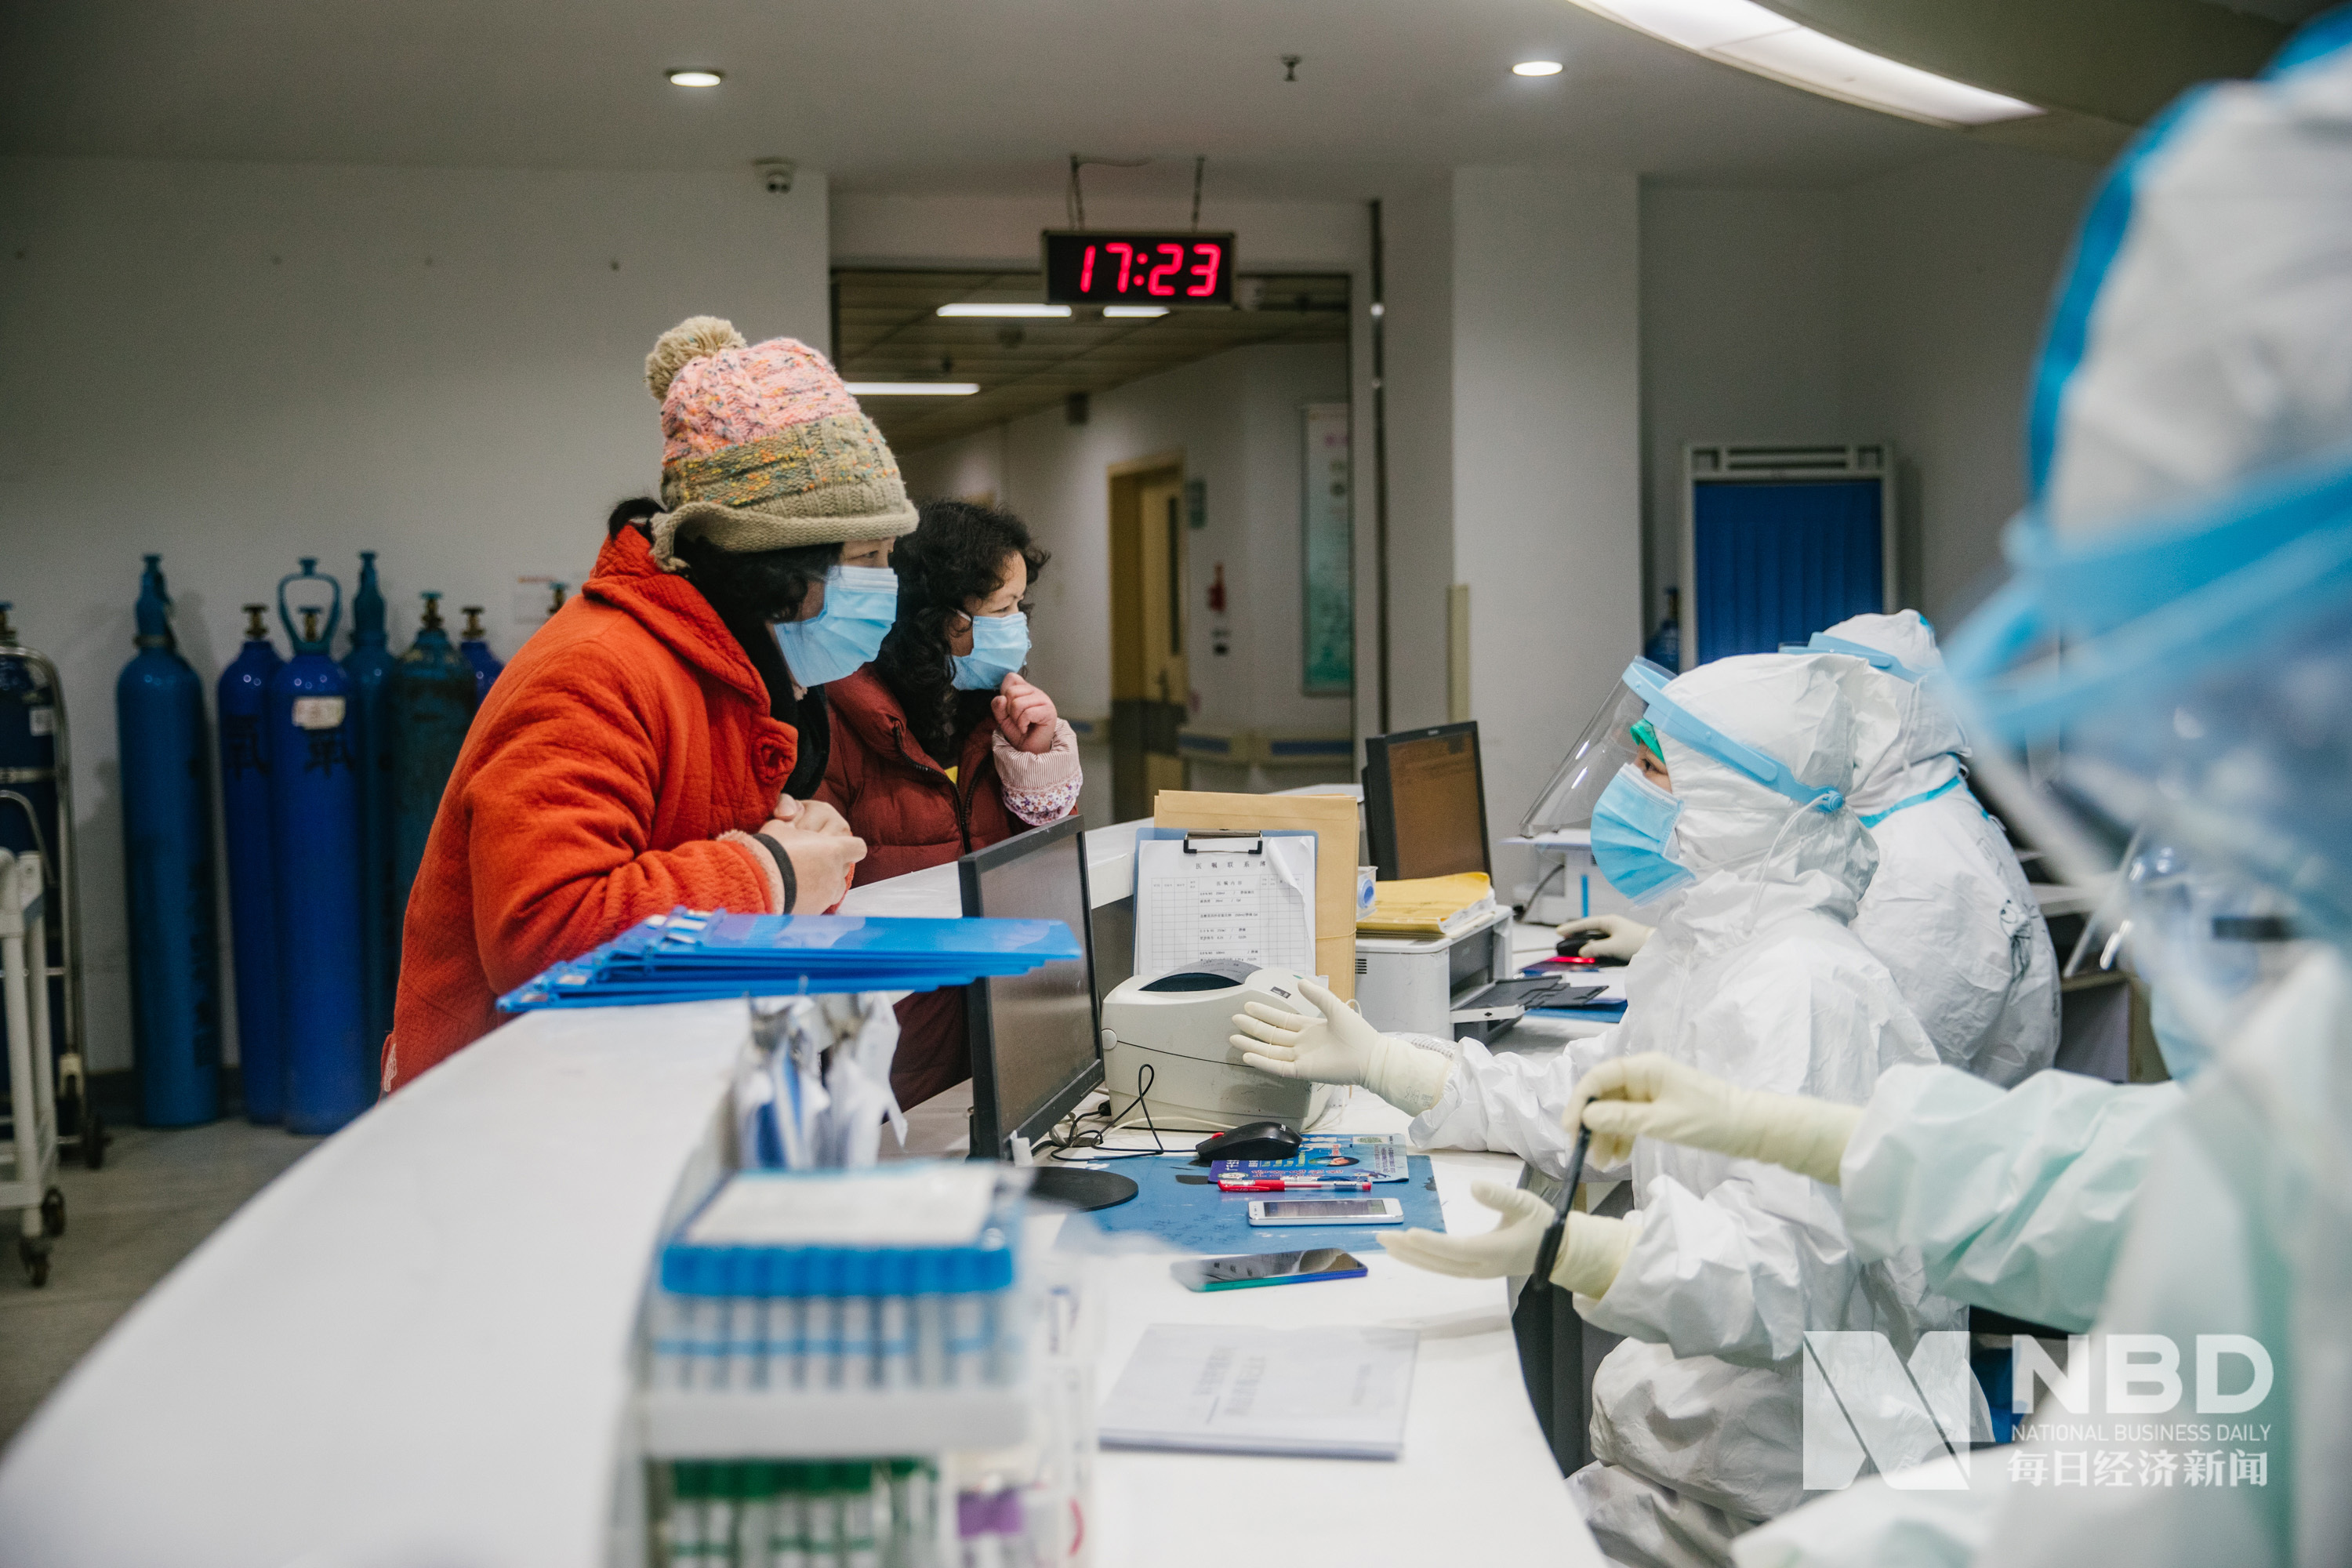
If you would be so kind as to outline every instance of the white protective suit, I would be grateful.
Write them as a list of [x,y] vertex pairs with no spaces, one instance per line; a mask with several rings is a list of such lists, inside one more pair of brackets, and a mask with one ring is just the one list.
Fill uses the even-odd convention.
[[2088,1330],[2104,1296],[2128,1218],[2159,1137],[2182,1101],[2177,1084],[2118,1085],[2067,1072],[2042,1071],[2008,1092],[1950,1068],[1902,1067],[1882,1078],[1840,1162],[1843,1214],[1857,1253],[1867,1259],[1917,1249],[1933,1289],[1955,1300],[2073,1333]]
[[[1593,1463],[1570,1479],[1601,1548],[1617,1563],[1719,1563],[1733,1534],[1801,1503],[1801,1335],[1806,1329],[1878,1329],[1907,1357],[1920,1332],[1964,1327],[1964,1309],[1928,1291],[1916,1253],[1864,1265],[1847,1241],[1836,1190],[1769,1165],[1643,1140],[1632,1159],[1638,1234],[1606,1294],[1577,1304],[1594,1325],[1629,1337],[1601,1364],[1594,1380]],[[1885,968],[1846,928],[1877,857],[1853,813],[1800,805],[1669,734],[1664,743],[1681,811],[1673,856],[1696,874],[1626,972],[1627,1018],[1593,1046],[1600,1052],[1658,1050],[1745,1085],[1861,1104],[1888,1068],[1936,1059]],[[1666,693],[1697,718],[1790,765],[1802,781],[1832,788],[1848,779],[1854,739],[1841,655],[1772,655],[1725,658],[1672,681]],[[1571,1146],[1559,1123],[1578,1069],[1567,1056],[1538,1063],[1463,1041],[1441,1099],[1412,1126],[1418,1144],[1508,1150],[1559,1175]]]
[[[1960,764],[1966,739],[1948,708],[1928,683],[1864,667],[1853,675],[1861,735],[1850,802],[1877,844],[1880,863],[1850,928],[1885,964],[1943,1061],[2005,1087],[2051,1065],[2058,1044],[2059,991],[2056,957],[2037,902],[2008,837],[1970,793]],[[1889,654],[1915,672],[1939,672],[1943,664],[1931,630],[1916,611],[1852,617],[1823,635]]]
[[[2326,942],[2249,1016],[2161,1121],[2093,1332],[2166,1335],[2179,1352],[2184,1394],[2174,1409],[2089,1415],[2113,1436],[2087,1440],[2063,1429],[1978,1457],[1968,1491],[1913,1493],[1871,1479],[1774,1521],[1737,1544],[1745,1568],[1886,1563],[2045,1568],[2119,1562],[2148,1568],[2352,1563],[2352,976],[2342,892],[2352,878],[2346,682],[2352,525],[2333,503],[2352,458],[2352,10],[2310,23],[2260,80],[2200,87],[2160,117],[2111,172],[2086,216],[2036,379],[2033,462],[2039,505],[2012,536],[2018,575],[1949,646],[1984,712],[1999,713],[2011,681],[2042,709],[2009,708],[2020,740],[2043,740],[2063,724],[2091,789],[2119,773],[2166,786],[2149,809],[2206,832],[2240,869],[2293,892],[2297,931]],[[2263,1347],[2274,1381],[2252,1407],[2217,1415],[2197,1409],[2198,1340],[2242,1334]],[[2055,679],[2000,665],[2021,645],[2020,606],[2071,637]],[[2061,1461],[2085,1449],[2117,1449],[2131,1467],[2118,1485],[2057,1485]]]

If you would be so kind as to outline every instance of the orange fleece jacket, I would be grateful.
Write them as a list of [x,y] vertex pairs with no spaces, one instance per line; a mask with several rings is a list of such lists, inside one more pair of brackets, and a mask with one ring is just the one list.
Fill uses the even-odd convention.
[[495,998],[555,963],[576,957],[645,919],[679,906],[774,913],[762,851],[746,840],[719,841],[729,831],[753,832],[768,819],[798,752],[794,729],[771,717],[765,684],[708,602],[685,579],[660,572],[642,534],[626,528],[605,545],[583,589],[521,647],[482,703],[445,791],[407,906],[394,1029],[382,1050],[383,1086],[392,1091],[498,1026]]

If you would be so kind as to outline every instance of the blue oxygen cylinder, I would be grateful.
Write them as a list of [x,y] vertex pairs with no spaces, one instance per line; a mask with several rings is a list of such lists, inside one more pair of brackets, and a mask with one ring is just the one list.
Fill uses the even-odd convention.
[[373,552],[360,552],[362,569],[352,601],[352,648],[341,663],[353,684],[362,828],[362,871],[365,1012],[369,1039],[378,1047],[391,1031],[399,911],[394,905],[394,745],[392,679],[398,662],[388,647],[385,605],[378,584]]
[[136,610],[138,653],[120,676],[116,689],[130,937],[134,1055],[142,1123],[152,1126],[184,1126],[215,1120],[219,1107],[218,953],[205,727],[199,678],[176,650],[160,555],[149,554]]
[[394,752],[396,762],[394,908],[404,921],[408,900],[446,787],[464,744],[477,702],[478,682],[474,668],[450,641],[438,607],[441,594],[425,591],[420,626],[411,648],[402,655],[394,679]]
[[[353,681],[328,655],[342,608],[339,584],[317,572],[315,558],[302,558],[302,571],[280,580],[278,611],[296,655],[269,679],[268,724],[273,819],[272,869],[278,936],[281,1035],[286,1055],[285,1121],[298,1133],[331,1133],[374,1100],[379,1076],[365,1016],[360,787]],[[287,588],[299,582],[322,584],[333,595],[321,628],[320,606],[305,605],[299,631],[287,605]]]
[[476,679],[476,705],[485,699],[505,665],[488,648],[481,621],[482,606],[464,606],[462,610],[466,622],[461,633],[460,651],[474,670]]
[[272,813],[267,700],[271,678],[283,665],[266,626],[267,605],[252,604],[242,606],[247,619],[243,649],[220,677],[216,690],[240,1075],[246,1116],[256,1123],[277,1123],[284,1115],[285,1058],[281,1033],[281,997],[271,858]]

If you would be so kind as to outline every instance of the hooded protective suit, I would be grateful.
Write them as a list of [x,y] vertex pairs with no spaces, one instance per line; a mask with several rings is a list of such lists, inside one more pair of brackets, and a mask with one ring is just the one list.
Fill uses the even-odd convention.
[[2058,969],[2049,933],[2014,850],[1969,791],[1961,768],[1966,737],[1935,688],[1943,662],[1931,630],[1916,611],[1852,617],[1814,639],[1816,647],[1841,641],[1893,657],[1901,672],[1858,668],[1851,679],[1861,732],[1850,803],[1876,842],[1880,863],[1850,928],[1885,964],[1943,1061],[2006,1088],[2051,1065],[2058,1042]]
[[[1921,1332],[1964,1327],[1963,1310],[1927,1290],[1916,1254],[1864,1265],[1847,1242],[1835,1190],[1773,1166],[1644,1140],[1632,1157],[1639,1232],[1606,1294],[1577,1304],[1588,1321],[1626,1336],[1594,1378],[1593,1464],[1570,1481],[1605,1552],[1618,1563],[1719,1562],[1733,1534],[1801,1502],[1801,1336],[1807,1329],[1880,1330],[1907,1357]],[[1596,1045],[1602,1052],[1659,1050],[1745,1085],[1862,1103],[1888,1067],[1935,1062],[1935,1054],[1883,964],[1846,929],[1877,856],[1850,809],[1822,810],[1777,793],[1669,732],[1663,742],[1680,808],[1671,855],[1694,875],[1626,973],[1627,1020]],[[1787,764],[1805,785],[1838,790],[1851,774],[1854,718],[1842,684],[1850,658],[1811,655],[1729,658],[1673,680],[1665,694],[1694,717]],[[1560,1174],[1570,1145],[1559,1121],[1578,1069],[1567,1057],[1538,1064],[1464,1041],[1441,1098],[1412,1128],[1420,1144],[1508,1150]]]
[[[2104,1442],[2063,1432],[1979,1457],[1969,1490],[1927,1495],[1872,1481],[1811,1505],[1740,1541],[1736,1557],[1748,1568],[1803,1563],[2339,1564],[2352,1556],[2352,11],[2339,9],[2305,26],[2259,80],[2197,89],[2158,118],[2109,174],[2085,218],[2036,377],[2032,430],[2037,503],[2011,530],[2012,579],[1948,645],[1979,739],[2015,745],[2063,739],[2072,789],[2124,826],[2177,833],[2288,900],[2296,932],[2325,943],[2240,1026],[2163,1121],[2093,1332],[2166,1336],[2179,1353],[2183,1398]],[[2204,1345],[2219,1335],[2258,1347],[2271,1379],[2216,1409],[2197,1390]],[[2124,1455],[2124,1484],[2058,1486],[2063,1461],[2088,1447]],[[2067,659],[2053,667],[2024,662],[2053,635],[2066,637]],[[2216,1392],[2239,1392],[2249,1363],[2237,1358]],[[2059,843],[2072,828],[2058,798],[2049,837]]]

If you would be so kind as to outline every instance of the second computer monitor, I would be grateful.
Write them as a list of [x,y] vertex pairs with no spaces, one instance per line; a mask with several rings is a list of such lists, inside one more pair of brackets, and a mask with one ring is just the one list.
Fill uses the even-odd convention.
[[1001,1158],[1016,1134],[1034,1142],[1103,1079],[1096,1019],[1084,845],[1080,822],[1076,818],[1023,834],[959,860],[962,912],[968,917],[1059,920],[1068,925],[1082,947],[1081,958],[1048,963],[1021,975],[976,981],[968,993],[968,1021],[974,1079],[974,1155]]
[[1472,721],[1367,738],[1363,778],[1366,821],[1371,856],[1381,879],[1414,879],[1491,871],[1476,722]]

